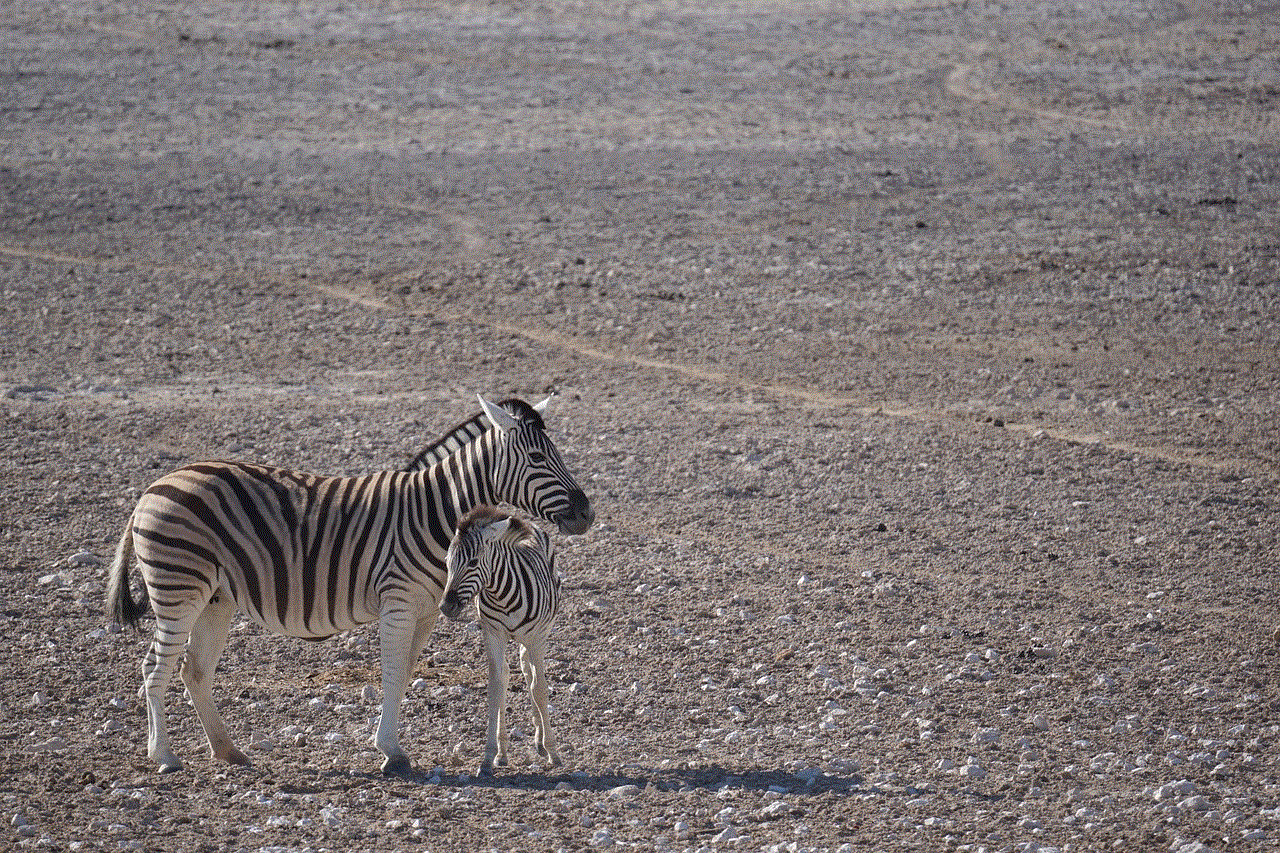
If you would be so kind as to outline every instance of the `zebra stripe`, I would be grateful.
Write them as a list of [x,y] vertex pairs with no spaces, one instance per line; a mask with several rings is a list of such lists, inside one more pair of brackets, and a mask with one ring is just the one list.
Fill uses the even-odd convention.
[[487,506],[478,506],[462,518],[446,556],[448,573],[441,613],[453,619],[461,618],[473,601],[476,606],[489,665],[488,698],[488,722],[486,750],[478,772],[482,776],[492,775],[495,756],[499,765],[507,766],[509,746],[507,711],[508,673],[506,655],[507,642],[514,641],[520,648],[520,664],[532,699],[535,729],[534,745],[538,754],[555,765],[562,764],[550,726],[545,658],[547,636],[559,608],[560,589],[551,542],[546,533],[517,518]]
[[[383,706],[375,742],[385,756],[383,771],[402,770],[410,765],[398,742],[398,712],[409,670],[431,634],[447,575],[445,557],[459,518],[476,505],[503,501],[556,523],[564,533],[583,533],[595,519],[588,500],[566,469],[536,408],[513,400],[514,414],[480,399],[490,428],[420,471],[386,471],[359,477],[326,477],[241,462],[206,462],[186,466],[158,480],[141,498],[122,537],[110,575],[107,606],[118,621],[135,625],[149,602],[156,614],[155,636],[142,665],[148,709],[148,754],[166,771],[182,767],[169,745],[164,716],[164,696],[179,654],[187,650],[181,674],[215,757],[233,763],[249,763],[230,740],[210,696],[210,681],[237,610],[273,632],[315,641],[378,620],[381,642]],[[144,585],[140,602],[133,599],[128,574],[135,555]]]

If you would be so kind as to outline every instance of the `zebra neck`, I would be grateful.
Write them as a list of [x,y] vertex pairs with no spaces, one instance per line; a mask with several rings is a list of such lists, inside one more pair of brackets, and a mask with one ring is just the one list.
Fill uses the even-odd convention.
[[442,506],[447,507],[453,511],[455,517],[447,519],[452,527],[462,515],[481,504],[494,504],[499,501],[494,495],[492,471],[493,457],[488,441],[482,437],[459,448],[434,464],[421,474],[439,496]]

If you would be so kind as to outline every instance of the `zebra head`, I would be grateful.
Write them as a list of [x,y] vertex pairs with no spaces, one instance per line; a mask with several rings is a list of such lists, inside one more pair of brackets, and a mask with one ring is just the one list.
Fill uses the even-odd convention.
[[447,577],[441,605],[441,613],[451,619],[461,620],[478,593],[487,585],[493,562],[486,553],[491,544],[508,532],[513,521],[510,517],[488,506],[482,505],[472,510],[459,521],[456,533],[447,551],[446,558]]
[[490,403],[477,395],[495,434],[492,490],[496,500],[508,503],[557,525],[562,534],[572,535],[585,533],[594,521],[595,515],[589,500],[567,469],[558,451],[546,433],[542,413],[550,401],[550,397],[534,406],[512,400],[518,413],[514,415],[500,406]]

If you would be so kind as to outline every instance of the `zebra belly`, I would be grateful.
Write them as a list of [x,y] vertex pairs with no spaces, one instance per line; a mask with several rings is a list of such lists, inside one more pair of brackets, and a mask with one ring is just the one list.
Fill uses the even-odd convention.
[[[282,608],[270,595],[256,602],[245,596],[232,596],[239,612],[243,613],[248,619],[273,633],[311,641],[320,641],[373,622],[379,618],[377,613],[363,605],[330,611],[322,601],[313,602],[310,608],[304,606],[304,602],[295,597],[289,598]],[[220,594],[229,594],[225,586]]]

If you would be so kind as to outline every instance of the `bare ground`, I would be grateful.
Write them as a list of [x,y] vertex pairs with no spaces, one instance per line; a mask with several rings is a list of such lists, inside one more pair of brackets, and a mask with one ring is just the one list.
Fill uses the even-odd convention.
[[[7,2],[0,25],[0,459],[0,624],[8,651],[0,709],[4,846],[53,850],[866,849],[1264,850],[1280,845],[1280,606],[1277,601],[1280,368],[1280,8],[1270,3],[632,3],[106,3]],[[170,725],[187,770],[159,777],[147,761],[137,673],[146,639],[108,623],[102,604],[106,560],[141,488],[186,460],[231,456],[338,474],[393,466],[473,408],[473,392],[557,395],[549,426],[600,512],[587,537],[559,539],[568,603],[552,645],[554,722],[569,760],[561,770],[521,762],[491,782],[470,778],[483,746],[483,661],[474,629],[442,623],[419,663],[404,713],[414,772],[384,779],[369,739],[377,709],[377,637],[371,629],[315,646],[236,626],[216,691],[252,769],[213,764],[192,711],[173,689]],[[526,693],[514,712],[527,733]]]

